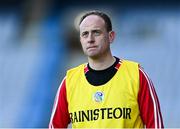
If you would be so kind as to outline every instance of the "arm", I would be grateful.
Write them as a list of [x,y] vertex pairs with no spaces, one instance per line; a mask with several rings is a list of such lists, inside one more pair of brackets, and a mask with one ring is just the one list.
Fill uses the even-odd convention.
[[160,109],[160,106],[157,95],[152,82],[147,75],[140,66],[139,69],[139,73],[140,83],[140,87],[138,95],[138,100],[139,106],[141,117],[147,129],[148,128],[164,128],[163,121]]
[[51,118],[49,125],[49,129],[58,128],[67,128],[67,127],[70,122],[69,114],[68,109],[68,105],[66,95],[66,79],[64,78],[59,87],[57,92],[53,108]]

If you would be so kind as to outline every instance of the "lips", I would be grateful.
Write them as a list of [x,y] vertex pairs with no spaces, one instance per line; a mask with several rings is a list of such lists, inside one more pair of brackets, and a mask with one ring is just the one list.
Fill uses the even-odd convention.
[[86,50],[93,49],[97,48],[97,46],[90,46],[86,48],[88,49]]

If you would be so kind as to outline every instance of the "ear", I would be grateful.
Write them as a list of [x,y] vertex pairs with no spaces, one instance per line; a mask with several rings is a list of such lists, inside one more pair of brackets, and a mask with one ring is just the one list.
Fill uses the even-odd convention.
[[114,31],[110,31],[109,34],[109,42],[112,43],[115,38],[115,32]]

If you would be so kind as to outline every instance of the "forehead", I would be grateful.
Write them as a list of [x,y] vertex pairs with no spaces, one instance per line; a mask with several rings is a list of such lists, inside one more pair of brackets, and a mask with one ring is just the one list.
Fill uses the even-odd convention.
[[87,16],[81,23],[80,26],[80,30],[84,30],[90,28],[101,28],[105,27],[105,22],[100,16],[94,15],[89,15],[91,16]]

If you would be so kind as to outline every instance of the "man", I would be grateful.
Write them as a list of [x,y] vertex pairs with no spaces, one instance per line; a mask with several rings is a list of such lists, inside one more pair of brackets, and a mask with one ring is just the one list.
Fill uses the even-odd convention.
[[63,80],[57,92],[54,106],[49,126],[49,128],[66,128],[71,121],[73,128],[139,128],[145,127],[148,128],[163,128],[163,124],[160,107],[156,93],[151,80],[143,70],[138,63],[117,58],[112,56],[110,48],[110,45],[113,41],[115,37],[115,33],[112,29],[111,20],[106,14],[98,11],[90,11],[82,17],[79,24],[80,34],[80,41],[84,52],[88,59],[88,63],[79,66],[72,69],[68,70],[66,76]]

